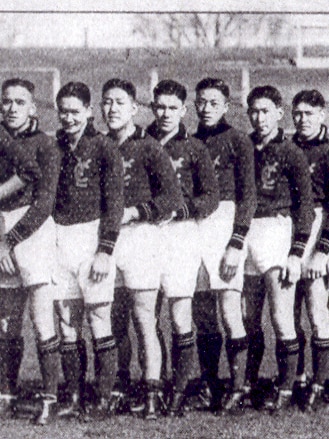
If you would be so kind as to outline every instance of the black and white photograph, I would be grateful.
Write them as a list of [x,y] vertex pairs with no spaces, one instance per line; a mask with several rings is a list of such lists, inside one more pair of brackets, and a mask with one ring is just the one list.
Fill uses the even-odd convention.
[[0,439],[119,439],[324,439],[329,431],[329,7],[328,1],[237,0],[163,1],[112,0],[24,1],[0,2]]

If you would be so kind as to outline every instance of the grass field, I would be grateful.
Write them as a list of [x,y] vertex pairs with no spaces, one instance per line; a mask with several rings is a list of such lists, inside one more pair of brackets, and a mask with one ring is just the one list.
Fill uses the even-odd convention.
[[[19,68],[32,67],[56,67],[60,70],[62,84],[70,80],[82,80],[90,86],[94,97],[95,115],[98,126],[103,129],[98,105],[101,85],[109,78],[115,76],[131,79],[138,87],[140,101],[145,104],[149,103],[149,72],[155,67],[159,73],[160,79],[168,77],[178,80],[187,85],[189,93],[188,105],[189,109],[186,119],[187,126],[193,131],[197,123],[193,107],[193,91],[196,84],[202,77],[209,75],[223,76],[231,86],[233,99],[228,119],[241,129],[250,130],[245,110],[239,103],[241,74],[241,68],[232,66],[223,68],[222,61],[233,61],[238,58],[250,62],[250,81],[251,87],[262,84],[271,84],[279,87],[285,98],[287,112],[283,122],[284,127],[292,129],[288,105],[295,93],[302,88],[318,88],[329,98],[328,70],[298,70],[286,61],[294,55],[290,50],[272,52],[251,50],[247,51],[200,51],[148,50],[108,50],[46,49],[8,50],[0,49],[0,66],[15,75]],[[105,422],[95,422],[88,424],[60,421],[43,428],[32,427],[27,420],[3,421],[0,428],[0,438],[73,439],[77,438],[186,439],[263,439],[274,438],[313,439],[329,437],[329,417],[323,413],[316,413],[311,416],[300,412],[291,416],[285,415],[279,418],[251,410],[242,417],[217,417],[209,413],[188,413],[184,419],[161,419],[156,422],[147,422],[127,416],[116,417]],[[26,314],[24,332],[26,347],[21,372],[23,387],[25,382],[39,379],[39,372],[31,323]],[[57,128],[56,112],[52,107],[50,95],[46,100],[41,91],[47,87],[48,78],[32,74],[26,76],[35,81],[40,90],[37,94],[41,127],[46,130],[52,132]],[[267,348],[260,375],[271,377],[276,373],[273,332],[269,323],[269,316],[267,311],[264,320]],[[148,106],[142,104],[137,121],[144,125],[150,121],[152,116]],[[136,357],[136,339],[132,330],[134,345],[134,355],[132,365],[133,376],[137,378],[139,373]],[[228,372],[225,354],[223,353],[220,364],[220,377],[228,377]],[[162,318],[163,326],[169,340],[168,316],[165,308]],[[92,360],[89,366],[88,379],[93,380]],[[195,377],[199,374],[197,358],[195,354]],[[308,372],[310,373],[310,353],[308,349]],[[90,337],[86,329],[86,338]],[[89,354],[91,352],[89,339]]]
[[[306,414],[298,411],[292,415],[284,414],[279,417],[275,417],[263,412],[247,409],[243,416],[215,416],[211,413],[201,412],[187,413],[185,418],[162,418],[155,422],[147,421],[129,416],[120,416],[100,422],[96,421],[86,424],[81,424],[76,421],[58,421],[46,427],[39,427],[31,426],[28,420],[22,420],[6,421],[1,425],[0,434],[1,439],[13,438],[54,439],[105,438],[156,439],[211,439],[215,438],[226,439],[274,439],[278,438],[307,439],[322,439],[328,437],[329,421],[329,414],[322,413]],[[26,381],[36,380],[40,378],[31,323],[26,313],[24,332],[26,346],[21,373],[23,388]],[[266,337],[266,343],[267,347],[260,374],[265,377],[273,377],[276,372],[276,366],[274,354],[274,341],[273,332],[269,321],[268,306],[263,321]],[[133,330],[131,331],[134,349],[132,365],[133,377],[138,378],[140,373],[137,363],[136,348],[136,338]],[[161,318],[162,324],[167,340],[167,346],[169,346],[169,331],[167,307],[165,305]],[[228,377],[228,372],[225,351],[223,351],[220,363],[220,378]],[[90,359],[88,378],[92,382],[93,376],[92,357],[90,339],[86,326],[85,333],[88,343]],[[198,376],[199,372],[196,353],[194,363],[194,375]],[[308,373],[310,373],[310,352],[308,348],[307,353]],[[306,321],[305,326],[309,334],[309,326]]]

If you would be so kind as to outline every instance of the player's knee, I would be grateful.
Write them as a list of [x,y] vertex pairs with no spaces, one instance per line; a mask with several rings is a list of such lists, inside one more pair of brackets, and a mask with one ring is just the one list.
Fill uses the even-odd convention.
[[111,303],[101,303],[99,304],[91,304],[86,305],[86,309],[87,319],[92,333],[94,338],[101,338],[106,337],[112,335],[111,320]]

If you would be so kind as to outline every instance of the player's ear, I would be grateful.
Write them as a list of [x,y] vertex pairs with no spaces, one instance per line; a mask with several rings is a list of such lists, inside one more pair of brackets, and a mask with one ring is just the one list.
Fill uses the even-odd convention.
[[88,105],[87,107],[86,105],[87,111],[87,116],[88,118],[92,117],[92,113],[93,107],[92,105]]
[[323,123],[325,118],[326,113],[324,108],[322,108],[320,112],[320,119],[321,123]]
[[138,104],[134,99],[132,102],[132,115],[135,116],[137,114],[138,110]]
[[155,102],[152,101],[150,105],[151,105],[151,108],[154,116],[156,116],[156,109]]
[[186,115],[187,109],[186,105],[184,103],[181,109],[180,116],[182,118]]
[[278,121],[282,119],[284,115],[284,111],[283,106],[282,108],[281,106],[277,108],[278,119],[277,117],[277,119]]
[[36,115],[37,111],[35,102],[33,101],[31,104],[29,111],[29,115],[30,117],[34,117]]

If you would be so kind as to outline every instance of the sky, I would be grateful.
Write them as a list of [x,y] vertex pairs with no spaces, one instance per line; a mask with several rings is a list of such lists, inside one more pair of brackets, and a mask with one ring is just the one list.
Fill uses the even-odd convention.
[[200,0],[196,1],[178,0],[174,1],[164,0],[160,3],[153,0],[97,0],[90,1],[70,0],[63,1],[53,0],[30,0],[27,7],[27,2],[20,0],[9,0],[5,2],[0,1],[0,47],[25,47],[44,46],[67,47],[82,47],[87,40],[89,47],[133,47],[142,45],[139,37],[133,33],[134,11],[190,11],[194,10],[220,12],[237,11],[252,12],[264,11],[277,12],[303,12],[303,15],[291,15],[292,19],[305,24],[326,22],[329,28],[329,14],[314,15],[307,12],[327,11],[328,0],[313,0],[312,4],[307,0],[290,0],[289,2],[281,0],[264,0],[260,1],[226,0],[222,2],[215,0]]

